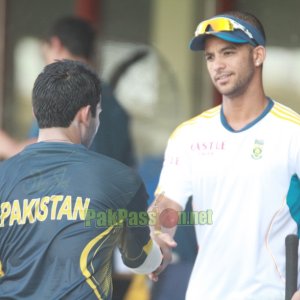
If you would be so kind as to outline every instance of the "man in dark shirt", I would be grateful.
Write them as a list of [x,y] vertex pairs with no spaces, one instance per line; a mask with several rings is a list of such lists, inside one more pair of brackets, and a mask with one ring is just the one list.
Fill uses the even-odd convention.
[[33,90],[33,110],[40,129],[37,143],[27,146],[22,152],[0,164],[0,299],[111,299],[112,289],[111,279],[112,267],[112,255],[115,247],[119,247],[125,264],[135,272],[147,274],[155,271],[160,272],[170,257],[169,249],[175,246],[175,242],[166,236],[166,247],[163,247],[164,262],[162,264],[162,254],[158,246],[150,237],[147,214],[147,194],[140,178],[129,168],[117,161],[87,149],[99,128],[99,116],[101,109],[100,97],[101,90],[99,77],[86,65],[76,61],[64,60],[47,65],[42,73],[36,79]]

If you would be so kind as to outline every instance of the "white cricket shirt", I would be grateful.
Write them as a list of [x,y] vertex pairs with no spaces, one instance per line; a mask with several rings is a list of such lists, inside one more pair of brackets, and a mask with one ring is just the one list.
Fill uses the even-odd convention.
[[209,110],[179,126],[170,137],[165,155],[165,159],[157,191],[164,191],[165,195],[184,207],[189,196],[193,196],[193,211],[212,211],[212,225],[195,225],[199,251],[191,277],[186,298],[188,300],[283,300],[285,283],[285,236],[291,233],[298,233],[300,217],[300,116],[292,110],[270,99],[269,104],[261,116],[238,132],[233,131],[227,123],[220,106]]

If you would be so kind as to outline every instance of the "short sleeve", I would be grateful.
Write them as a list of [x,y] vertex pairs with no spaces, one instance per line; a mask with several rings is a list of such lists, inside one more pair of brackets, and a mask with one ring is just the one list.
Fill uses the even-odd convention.
[[189,137],[188,126],[184,126],[176,129],[169,139],[165,153],[163,165],[159,181],[158,187],[155,193],[164,193],[165,196],[178,203],[184,208],[189,198],[192,194],[192,187],[190,165],[190,160],[188,148],[189,142]]

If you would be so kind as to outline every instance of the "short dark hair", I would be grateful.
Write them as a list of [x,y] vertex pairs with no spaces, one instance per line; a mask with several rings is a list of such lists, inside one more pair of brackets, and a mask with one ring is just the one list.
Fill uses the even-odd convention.
[[235,17],[240,19],[254,26],[262,35],[266,42],[266,36],[264,28],[260,20],[254,15],[248,12],[236,11],[229,11],[227,12],[222,13],[222,15],[227,15]]
[[68,16],[57,20],[51,28],[46,36],[46,41],[50,41],[51,37],[58,37],[62,44],[74,55],[82,57],[88,60],[92,60],[94,55],[96,32],[92,26],[89,22],[85,20],[75,16]]
[[100,101],[101,93],[101,83],[97,74],[89,67],[85,64],[77,61],[67,60],[60,60],[46,66],[42,72],[38,76],[34,84],[32,95],[32,100],[33,110],[39,126],[39,128],[62,127],[69,127],[77,112],[83,107],[90,105],[92,116],[95,117],[96,113],[96,107]]

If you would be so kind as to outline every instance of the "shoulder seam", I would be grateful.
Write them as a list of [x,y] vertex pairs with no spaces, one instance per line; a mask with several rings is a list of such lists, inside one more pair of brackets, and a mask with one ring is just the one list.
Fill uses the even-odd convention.
[[222,105],[219,105],[217,106],[207,110],[196,116],[180,124],[173,132],[170,137],[170,139],[174,138],[174,137],[178,132],[181,129],[187,126],[192,125],[198,122],[199,119],[210,119],[214,117],[219,114],[221,106]]
[[291,122],[295,124],[300,125],[300,115],[291,109],[277,102],[275,102],[275,104],[272,110],[271,111],[272,115],[280,119]]

